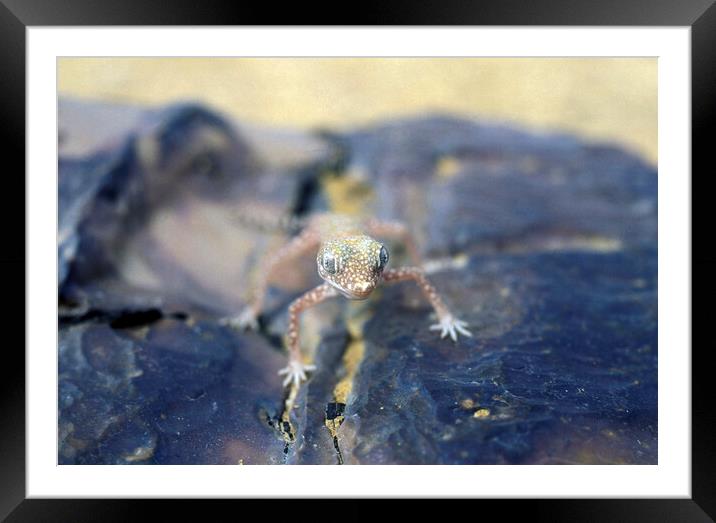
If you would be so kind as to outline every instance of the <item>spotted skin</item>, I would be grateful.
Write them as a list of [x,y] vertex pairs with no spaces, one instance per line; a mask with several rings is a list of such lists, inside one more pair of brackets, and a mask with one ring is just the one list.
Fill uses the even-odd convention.
[[330,284],[344,296],[350,299],[366,299],[376,286],[384,267],[380,261],[380,255],[383,245],[367,235],[350,235],[332,238],[322,243],[319,249],[316,260],[318,273],[324,280]]
[[238,317],[225,319],[225,323],[240,328],[258,328],[257,317],[261,313],[269,275],[278,264],[288,259],[297,257],[317,248],[316,261],[318,273],[325,282],[293,301],[289,307],[289,321],[287,335],[287,343],[289,351],[289,365],[278,373],[285,376],[283,385],[297,387],[308,377],[306,373],[315,370],[315,366],[303,363],[300,348],[300,316],[303,311],[320,303],[329,298],[340,295],[353,300],[366,300],[382,280],[387,284],[410,280],[416,283],[432,306],[438,318],[438,323],[430,326],[430,330],[439,330],[442,338],[449,337],[456,342],[458,335],[471,336],[466,323],[453,316],[435,288],[428,280],[421,268],[416,266],[385,270],[389,256],[386,248],[370,235],[382,236],[402,240],[414,263],[421,265],[421,259],[412,237],[405,226],[397,222],[385,222],[372,218],[361,220],[346,216],[331,214],[318,214],[309,219],[304,230],[268,259],[257,283],[250,303]]

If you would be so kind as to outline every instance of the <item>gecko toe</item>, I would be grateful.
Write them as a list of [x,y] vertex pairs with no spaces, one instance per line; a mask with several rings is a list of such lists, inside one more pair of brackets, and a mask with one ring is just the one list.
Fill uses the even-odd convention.
[[224,317],[219,319],[219,324],[221,325],[230,327],[237,330],[259,330],[258,317],[251,307],[246,307],[239,315],[231,317]]
[[283,382],[283,386],[285,387],[292,383],[296,387],[300,386],[301,382],[306,381],[308,378],[306,373],[315,370],[316,366],[312,364],[305,364],[295,361],[291,361],[286,367],[278,371],[278,375],[285,375]]
[[440,330],[440,337],[445,338],[449,336],[454,342],[457,342],[460,334],[467,337],[472,337],[472,333],[467,328],[467,323],[461,320],[459,320],[450,315],[448,315],[441,318],[439,323],[430,326],[430,330],[436,331]]
[[458,332],[463,335],[467,337],[473,337],[472,332],[462,327],[457,327]]

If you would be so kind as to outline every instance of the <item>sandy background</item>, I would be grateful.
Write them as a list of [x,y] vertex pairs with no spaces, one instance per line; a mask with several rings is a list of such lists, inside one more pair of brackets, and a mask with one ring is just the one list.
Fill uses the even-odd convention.
[[446,58],[430,59],[350,58],[344,59],[276,58],[64,58],[58,64],[58,88],[61,95],[144,104],[159,104],[180,100],[199,100],[234,117],[252,122],[286,127],[311,128],[328,126],[341,129],[395,116],[432,111],[447,111],[461,115],[510,121],[538,129],[569,131],[591,140],[615,142],[655,164],[657,159],[657,59],[615,58],[564,59]]

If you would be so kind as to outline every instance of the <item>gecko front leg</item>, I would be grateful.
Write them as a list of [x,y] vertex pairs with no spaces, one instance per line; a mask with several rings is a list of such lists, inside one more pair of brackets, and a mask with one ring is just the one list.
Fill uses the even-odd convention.
[[319,235],[311,228],[307,228],[302,232],[294,237],[263,262],[249,303],[238,316],[221,319],[221,323],[240,329],[258,329],[258,317],[262,311],[270,277],[278,265],[287,260],[296,258],[316,248],[319,243]]
[[300,314],[307,309],[329,298],[337,296],[337,292],[329,283],[324,283],[307,292],[303,295],[292,302],[288,309],[289,319],[287,338],[289,353],[289,365],[279,371],[279,375],[284,375],[286,376],[283,382],[284,387],[292,383],[295,387],[299,386],[301,382],[307,379],[305,372],[315,370],[315,365],[303,363],[300,348]]
[[418,284],[425,296],[431,304],[437,315],[439,323],[430,326],[430,330],[441,330],[441,339],[449,335],[453,341],[457,341],[458,333],[471,337],[471,333],[467,328],[467,323],[456,318],[449,310],[435,288],[426,278],[423,270],[417,267],[403,267],[403,268],[384,270],[383,277],[383,281],[387,283],[393,283],[408,280],[413,280]]

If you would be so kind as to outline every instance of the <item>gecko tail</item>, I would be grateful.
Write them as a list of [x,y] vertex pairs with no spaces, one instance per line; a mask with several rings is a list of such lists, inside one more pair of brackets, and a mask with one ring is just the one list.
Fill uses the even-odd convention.
[[302,230],[306,224],[306,219],[269,206],[243,206],[233,214],[238,225],[248,229],[260,231],[269,234],[295,234]]

